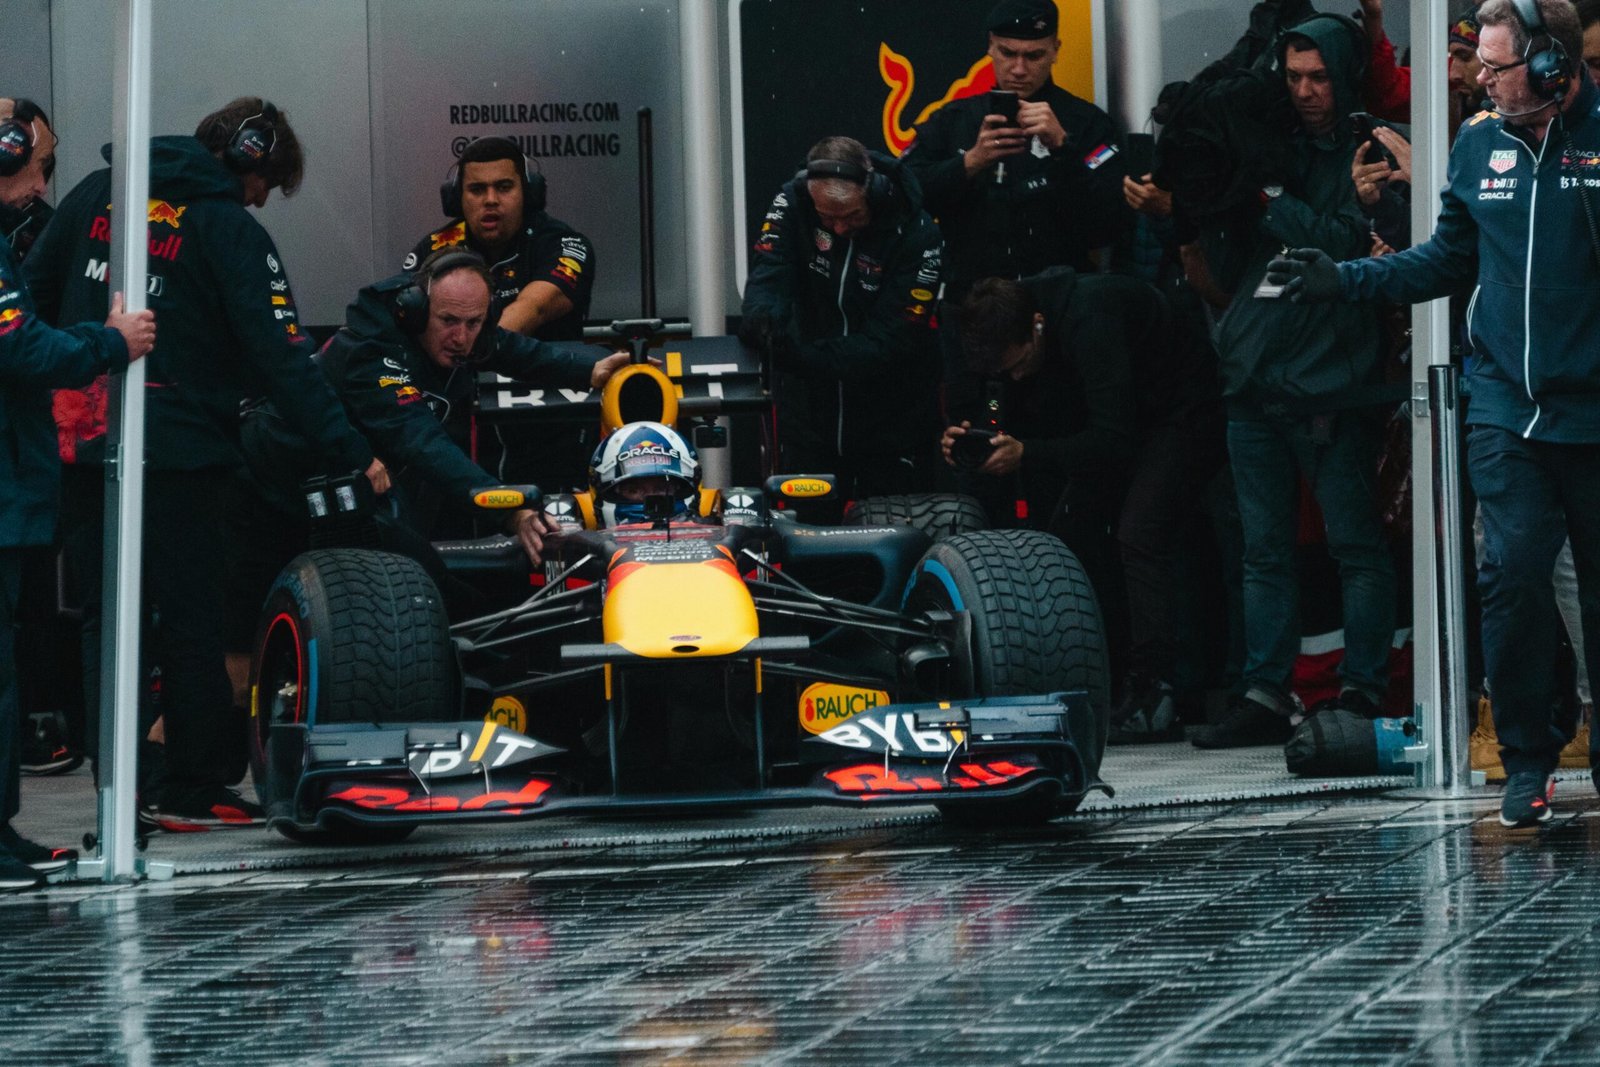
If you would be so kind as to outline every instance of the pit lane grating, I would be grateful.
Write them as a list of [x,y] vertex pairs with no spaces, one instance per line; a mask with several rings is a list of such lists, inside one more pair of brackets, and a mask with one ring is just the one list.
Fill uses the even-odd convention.
[[[788,809],[724,812],[649,819],[615,816],[561,817],[502,826],[424,826],[403,844],[376,848],[332,848],[297,845],[269,832],[246,831],[150,835],[144,859],[171,862],[179,874],[334,866],[384,860],[432,859],[580,848],[592,849],[857,832],[866,829],[930,822],[940,817],[931,806],[881,812],[839,808]],[[1115,799],[1092,793],[1081,808],[1086,813],[1353,792],[1374,792],[1412,787],[1410,775],[1305,780],[1286,773],[1280,747],[1219,751],[1199,750],[1184,742],[1109,748],[1101,774],[1118,791]],[[22,812],[15,824],[24,834],[45,843],[76,846],[94,824],[95,799],[87,768],[62,777],[25,779]]]

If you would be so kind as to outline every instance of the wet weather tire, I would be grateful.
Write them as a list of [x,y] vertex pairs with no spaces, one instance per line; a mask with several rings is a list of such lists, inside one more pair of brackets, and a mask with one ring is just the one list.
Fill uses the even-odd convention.
[[[1008,530],[967,533],[934,545],[918,564],[908,596],[907,609],[948,608],[967,611],[972,626],[966,673],[972,696],[1028,695],[1078,689],[1087,690],[1094,713],[1094,736],[1078,739],[1095,767],[1104,751],[1110,700],[1110,674],[1101,618],[1094,590],[1081,564],[1059,539],[1043,532]],[[1032,825],[1075,809],[1077,803],[1035,793],[1010,801],[940,807],[949,820],[966,825]]]
[[406,825],[289,832],[286,823],[299,773],[297,748],[273,741],[274,726],[402,722],[453,722],[458,718],[459,684],[442,597],[420,564],[404,556],[359,549],[310,551],[296,558],[280,574],[268,594],[261,620],[252,672],[251,769],[259,799],[280,832],[302,842],[383,843],[401,839],[415,827]]
[[983,530],[988,527],[987,515],[981,503],[970,496],[946,493],[875,496],[854,502],[846,509],[844,521],[847,525],[870,526],[911,525],[938,541],[960,534]]

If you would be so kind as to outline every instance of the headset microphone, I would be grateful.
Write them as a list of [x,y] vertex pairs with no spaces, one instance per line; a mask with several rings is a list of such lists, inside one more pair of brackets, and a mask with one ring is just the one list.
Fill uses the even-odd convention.
[[1510,112],[1495,108],[1495,112],[1502,118],[1512,118],[1525,117],[1545,110],[1549,108],[1560,104],[1562,100],[1559,97],[1547,100],[1534,108],[1518,112]]

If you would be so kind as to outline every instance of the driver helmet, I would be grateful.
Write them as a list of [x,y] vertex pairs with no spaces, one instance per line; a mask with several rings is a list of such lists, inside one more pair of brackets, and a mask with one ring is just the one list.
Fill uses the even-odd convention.
[[668,494],[674,499],[673,519],[696,515],[701,472],[695,450],[677,431],[659,422],[637,422],[620,427],[602,442],[590,460],[589,485],[595,500],[597,521],[605,527],[650,521],[644,504],[647,497]]

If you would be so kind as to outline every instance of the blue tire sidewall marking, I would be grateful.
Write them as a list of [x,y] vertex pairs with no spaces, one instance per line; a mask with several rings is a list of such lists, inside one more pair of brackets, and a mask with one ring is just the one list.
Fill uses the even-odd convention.
[[937,579],[944,587],[950,598],[952,610],[966,611],[962,598],[957,589],[953,576],[943,564],[933,560],[924,560],[914,572],[902,598],[902,609],[908,602],[911,594],[921,576],[930,575]]
[[318,680],[317,638],[312,637],[306,643],[307,679],[306,714],[305,720],[307,727],[315,726]]

